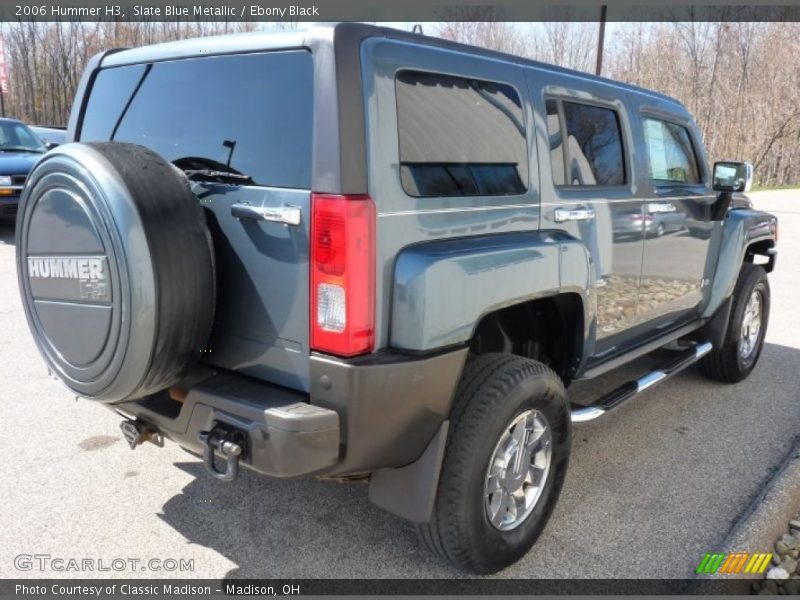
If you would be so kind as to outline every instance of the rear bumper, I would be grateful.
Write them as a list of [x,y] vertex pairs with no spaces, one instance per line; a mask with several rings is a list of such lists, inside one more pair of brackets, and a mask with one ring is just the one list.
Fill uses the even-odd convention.
[[152,397],[142,401],[128,402],[109,406],[127,416],[155,426],[162,434],[190,451],[201,454],[204,450],[199,434],[222,423],[247,434],[240,463],[262,474],[277,477],[291,477],[321,472],[333,466],[338,459],[340,434],[338,415],[332,411],[309,405],[306,395],[231,373],[216,373],[191,386],[181,403],[166,397]]
[[311,356],[312,391],[309,395],[230,372],[210,372],[195,375],[193,382],[186,381],[184,399],[179,402],[164,395],[109,406],[127,417],[155,426],[164,436],[195,453],[203,453],[200,434],[222,424],[246,433],[246,441],[240,464],[265,475],[282,478],[316,474],[352,474],[408,464],[420,456],[449,413],[453,395],[467,352],[465,348],[431,357],[421,358],[384,354],[347,361],[316,355]]
[[641,223],[636,224],[631,224],[613,225],[613,233],[616,235],[641,235],[644,231]]
[[454,395],[468,352],[466,346],[450,351],[422,357],[388,353],[344,361],[320,355],[311,355],[311,401],[314,405],[335,411],[340,419],[342,449],[339,461],[331,470],[331,474],[342,475],[365,473],[379,469],[404,466],[418,459],[450,413]]

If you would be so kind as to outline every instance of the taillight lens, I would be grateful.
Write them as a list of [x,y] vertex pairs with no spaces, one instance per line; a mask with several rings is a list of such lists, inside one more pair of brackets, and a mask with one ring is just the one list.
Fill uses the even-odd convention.
[[311,262],[310,266],[311,346],[314,350],[347,357],[370,352],[374,346],[375,256],[375,207],[370,197],[365,195],[346,196],[314,193],[311,198]]

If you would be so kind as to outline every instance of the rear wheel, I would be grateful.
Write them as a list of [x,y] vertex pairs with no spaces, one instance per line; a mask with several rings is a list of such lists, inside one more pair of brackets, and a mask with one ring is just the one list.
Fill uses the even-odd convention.
[[770,290],[767,275],[763,267],[746,262],[742,267],[734,292],[732,305],[724,341],[721,347],[708,354],[700,363],[700,369],[707,377],[720,381],[732,383],[741,381],[747,377],[756,365],[761,353],[769,317],[770,303]]
[[489,353],[467,363],[456,397],[433,517],[430,522],[420,526],[419,533],[425,544],[435,553],[457,566],[478,573],[495,572],[516,562],[531,548],[543,529],[558,498],[566,472],[570,448],[570,421],[563,384],[557,375],[542,363],[516,356]]

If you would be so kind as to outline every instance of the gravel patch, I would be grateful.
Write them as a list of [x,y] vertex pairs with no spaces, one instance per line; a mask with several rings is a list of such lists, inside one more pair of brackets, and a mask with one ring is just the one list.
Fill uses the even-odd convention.
[[753,582],[753,592],[762,595],[800,595],[800,573],[798,560],[800,556],[800,512],[788,524],[788,531],[782,535],[774,544],[773,565],[767,570],[764,581]]

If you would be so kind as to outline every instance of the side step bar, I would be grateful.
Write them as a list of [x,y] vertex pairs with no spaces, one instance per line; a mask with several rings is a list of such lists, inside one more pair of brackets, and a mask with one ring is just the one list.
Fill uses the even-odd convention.
[[712,350],[712,344],[706,341],[698,344],[691,348],[681,353],[662,367],[647,374],[637,380],[628,382],[606,394],[591,405],[573,410],[571,414],[571,422],[576,423],[591,421],[605,414],[614,408],[634,397],[645,390],[663,381],[694,363],[707,354]]

